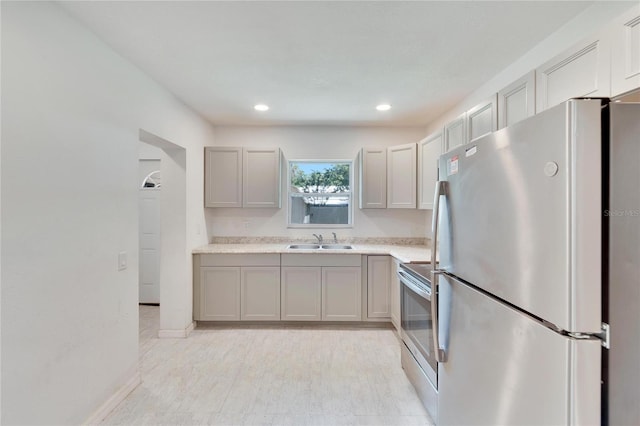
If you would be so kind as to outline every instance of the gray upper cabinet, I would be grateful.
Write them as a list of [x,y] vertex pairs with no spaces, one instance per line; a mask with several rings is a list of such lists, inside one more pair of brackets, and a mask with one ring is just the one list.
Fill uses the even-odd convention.
[[495,94],[487,100],[470,109],[466,114],[467,120],[467,137],[465,142],[470,142],[497,130],[497,98]]
[[503,128],[535,114],[535,71],[531,71],[525,75],[498,92],[498,128]]
[[370,208],[387,208],[387,148],[363,148],[360,153],[360,189],[359,206],[361,209]]
[[624,14],[614,21],[610,30],[612,39],[611,64],[611,95],[616,96],[640,87],[640,5],[636,5]]
[[276,148],[244,148],[243,153],[243,207],[272,208],[281,208],[280,186],[281,168],[281,158],[280,149]]
[[584,40],[536,69],[536,112],[540,112],[573,97],[608,97],[610,93],[610,39],[605,32],[601,32]]
[[415,142],[408,144],[395,146],[387,148],[387,208],[411,208],[415,209],[417,206],[417,150]]
[[448,123],[444,127],[444,152],[448,152],[458,146],[465,144],[467,136],[466,131],[466,113],[463,113],[455,119]]
[[242,148],[236,147],[205,147],[205,207],[242,207]]
[[441,131],[429,136],[418,143],[418,209],[433,209],[434,194],[435,184],[438,178],[437,173],[438,169],[437,162],[442,152],[443,138],[443,132]]
[[281,154],[279,148],[252,148],[230,147],[205,147],[205,207],[237,207],[260,208],[281,208],[280,186]]

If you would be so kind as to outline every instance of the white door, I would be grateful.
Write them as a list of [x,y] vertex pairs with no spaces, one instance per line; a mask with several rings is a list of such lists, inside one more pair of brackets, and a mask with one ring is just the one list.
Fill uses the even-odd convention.
[[160,258],[160,198],[161,190],[156,188],[143,188],[139,190],[139,303],[151,303],[155,304],[160,302],[160,289],[159,280]]

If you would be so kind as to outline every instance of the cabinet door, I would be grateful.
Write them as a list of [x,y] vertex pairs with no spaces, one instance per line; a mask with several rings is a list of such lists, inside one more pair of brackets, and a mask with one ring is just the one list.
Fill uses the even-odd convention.
[[458,117],[454,120],[446,124],[444,128],[444,152],[447,152],[457,147],[466,143],[466,113],[463,113]]
[[280,267],[242,267],[241,272],[241,320],[265,320],[280,321]]
[[367,265],[367,316],[370,318],[389,318],[391,313],[390,310],[390,270],[391,264],[389,256],[368,256]]
[[371,208],[387,208],[387,148],[362,148],[360,155],[360,209]]
[[281,296],[281,319],[292,321],[317,321],[321,320],[321,267],[282,267]]
[[438,178],[437,174],[438,166],[438,160],[442,152],[443,136],[443,132],[438,132],[426,138],[418,143],[418,209],[433,209],[433,204],[435,185]]
[[205,150],[205,207],[242,207],[242,148],[232,147],[207,147]]
[[496,95],[492,95],[489,99],[482,103],[467,111],[467,132],[468,132],[466,141],[470,142],[497,130],[497,99]]
[[276,148],[244,148],[243,155],[243,207],[266,208],[281,208],[280,185],[281,172],[280,163],[281,158],[280,149]]
[[391,305],[390,312],[391,322],[399,332],[400,329],[400,318],[401,303],[400,282],[396,272],[397,272],[399,267],[400,261],[394,258],[392,260],[392,267],[390,279],[390,303]]
[[240,319],[240,281],[241,279],[239,267],[201,267],[200,288],[200,318],[197,320],[208,321],[227,321]]
[[503,128],[535,114],[535,71],[531,71],[524,76],[517,80],[498,92],[498,128]]
[[608,97],[610,93],[610,40],[600,34],[580,43],[536,69],[536,112],[540,112],[573,97]]
[[415,143],[389,147],[387,151],[387,208],[416,208],[417,204],[417,175],[416,171],[417,167],[417,151]]
[[327,321],[361,321],[361,297],[362,293],[361,280],[361,267],[322,267],[322,320]]
[[615,20],[610,30],[613,39],[611,61],[611,75],[612,96],[616,96],[640,87],[640,6],[637,5]]

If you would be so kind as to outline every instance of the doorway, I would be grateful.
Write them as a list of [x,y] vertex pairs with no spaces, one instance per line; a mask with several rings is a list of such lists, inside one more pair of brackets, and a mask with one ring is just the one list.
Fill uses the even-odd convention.
[[[146,148],[140,150],[139,169],[139,291],[139,304],[154,305],[160,305],[160,255],[161,233],[161,212],[160,201],[162,185],[161,180],[161,162],[160,158],[142,158],[143,154],[150,151]],[[153,156],[159,156],[159,152]],[[155,148],[152,153],[159,149]],[[147,157],[151,155],[143,155]]]
[[[140,129],[139,133],[140,147],[140,159],[159,160],[159,173],[156,178],[162,186],[156,191],[157,201],[151,201],[151,192],[145,192],[144,209],[141,205],[139,212],[141,222],[144,214],[149,216],[148,224],[152,224],[154,220],[159,222],[156,247],[157,260],[153,259],[153,253],[149,250],[147,259],[140,257],[139,264],[141,275],[146,271],[141,270],[149,264],[149,272],[157,274],[159,298],[159,326],[158,337],[187,337],[193,327],[190,306],[190,292],[184,289],[190,274],[187,254],[186,201],[186,149],[144,130]],[[152,294],[156,290],[149,290]]]

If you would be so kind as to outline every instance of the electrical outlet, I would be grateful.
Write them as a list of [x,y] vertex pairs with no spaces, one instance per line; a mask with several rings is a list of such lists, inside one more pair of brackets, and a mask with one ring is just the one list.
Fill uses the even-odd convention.
[[127,253],[128,252],[124,251],[118,254],[118,271],[121,271],[127,269]]

